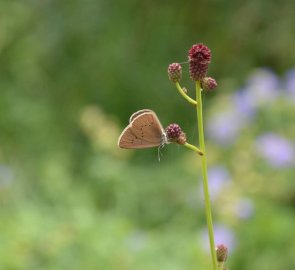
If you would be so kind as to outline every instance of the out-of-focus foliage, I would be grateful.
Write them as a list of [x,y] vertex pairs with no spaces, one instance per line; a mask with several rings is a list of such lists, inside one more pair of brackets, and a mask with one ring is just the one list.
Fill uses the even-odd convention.
[[[294,64],[295,22],[293,1],[128,1],[107,1],[1,0],[0,5],[0,255],[0,269],[106,269],[110,270],[191,269],[210,269],[202,199],[199,160],[194,154],[174,145],[166,146],[159,164],[156,149],[137,151],[125,151],[117,148],[117,139],[130,114],[140,108],[151,108],[157,112],[164,126],[171,122],[178,122],[187,133],[190,142],[196,142],[195,111],[179,96],[167,77],[168,63],[185,61],[188,48],[196,42],[203,42],[211,48],[213,55],[209,73],[220,83],[218,90],[204,97],[209,173],[217,243],[229,245],[230,253],[228,264],[230,269],[277,270],[295,268],[294,208],[295,202],[294,165],[295,118],[294,113],[295,73],[291,69]],[[193,96],[188,76],[184,77],[185,85]],[[255,69],[264,65],[271,69]]]

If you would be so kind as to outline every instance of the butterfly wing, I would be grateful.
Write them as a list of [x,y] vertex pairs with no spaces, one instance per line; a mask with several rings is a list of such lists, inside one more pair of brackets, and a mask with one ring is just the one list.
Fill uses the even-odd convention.
[[138,116],[144,113],[149,112],[153,112],[152,110],[148,109],[143,109],[138,111],[134,113],[133,113],[129,119],[129,123],[130,123]]
[[154,147],[159,146],[159,144],[158,142],[154,143],[152,143],[136,136],[132,131],[132,128],[129,126],[127,126],[123,131],[118,141],[118,145],[120,148],[131,149],[138,149]]
[[148,111],[150,112],[145,112],[135,117],[131,123],[132,132],[138,137],[142,139],[152,143],[156,143],[161,144],[162,138],[164,131],[160,122],[156,115],[153,111]]
[[119,139],[118,144],[120,148],[135,149],[155,147],[162,145],[163,143],[163,138],[166,138],[164,131],[161,124],[156,115],[153,111],[149,110],[143,110],[139,111],[131,116],[131,122],[123,131]]

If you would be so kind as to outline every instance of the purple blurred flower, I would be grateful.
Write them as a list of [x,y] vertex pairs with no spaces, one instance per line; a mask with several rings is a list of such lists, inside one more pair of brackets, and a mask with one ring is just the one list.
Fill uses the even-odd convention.
[[[230,254],[233,251],[236,245],[236,239],[233,231],[227,227],[223,225],[219,224],[214,226],[214,231],[215,245],[219,245],[221,244],[225,245],[228,249]],[[209,251],[210,247],[208,233],[207,229],[203,229],[202,232],[202,238],[201,236],[202,242],[202,248],[203,246],[206,251]]]
[[276,100],[280,93],[279,90],[280,83],[276,75],[270,69],[258,69],[250,76],[244,88],[234,93],[232,97],[232,107],[215,115],[208,120],[207,130],[209,137],[219,144],[228,145],[234,142],[240,131],[249,121],[256,112],[257,108],[262,105],[267,105]]
[[247,117],[251,117],[255,114],[256,110],[260,105],[267,104],[272,101],[273,101],[278,97],[279,93],[278,88],[279,90],[280,83],[277,77],[273,72],[268,69],[258,69],[250,76],[244,88],[234,93],[233,98],[233,102],[237,111],[243,115]]
[[256,108],[253,101],[252,96],[247,91],[247,89],[242,89],[238,91],[236,91],[233,95],[233,103],[236,108],[237,111],[241,114],[248,118],[253,116],[256,112]]
[[285,78],[285,87],[287,91],[291,98],[295,100],[295,68],[290,70],[286,73]]
[[235,206],[235,213],[239,218],[243,219],[247,219],[251,217],[253,215],[254,211],[254,206],[253,202],[249,199],[245,198],[241,198]]
[[[208,173],[208,179],[210,195],[211,199],[214,200],[218,197],[219,194],[225,186],[229,184],[230,180],[230,176],[229,173],[225,167],[220,166],[217,166],[209,168]],[[201,198],[204,199],[203,190],[202,184],[201,183],[200,188]]]
[[222,145],[228,145],[234,142],[236,137],[240,134],[239,133],[240,129],[245,125],[245,117],[241,116],[238,112],[230,111],[225,111],[211,117],[208,121],[207,129],[208,135],[209,138]]
[[258,69],[250,76],[246,85],[247,91],[250,96],[249,98],[252,99],[253,104],[259,105],[262,103],[264,104],[276,99],[278,97],[280,84],[278,77],[270,70],[265,68],[263,69]]
[[287,139],[283,137],[273,133],[266,133],[256,139],[255,145],[258,152],[270,165],[278,168],[283,167],[293,166],[295,159],[295,149],[293,143]]

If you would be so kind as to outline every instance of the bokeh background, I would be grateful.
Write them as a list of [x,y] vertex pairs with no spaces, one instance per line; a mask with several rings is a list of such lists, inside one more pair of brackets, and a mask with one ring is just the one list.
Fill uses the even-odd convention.
[[[100,269],[104,270],[211,269],[201,187],[200,160],[193,153],[176,145],[169,145],[162,150],[162,162],[158,162],[157,149],[130,151],[117,149],[117,139],[132,112],[145,108],[155,109],[164,127],[175,121],[181,125],[191,143],[197,143],[196,115],[194,109],[184,101],[167,77],[167,67],[171,62],[187,62],[187,51],[194,43],[203,42],[212,49],[212,62],[208,73],[220,83],[216,91],[204,94],[204,103],[210,186],[216,237],[216,243],[227,245],[230,251],[228,265],[230,269],[272,270],[295,269],[295,111],[295,30],[294,1],[257,0],[243,1],[216,0],[196,1],[42,0],[0,0],[0,265],[0,269]],[[184,64],[183,86],[194,96],[193,85],[188,76],[188,65]]]

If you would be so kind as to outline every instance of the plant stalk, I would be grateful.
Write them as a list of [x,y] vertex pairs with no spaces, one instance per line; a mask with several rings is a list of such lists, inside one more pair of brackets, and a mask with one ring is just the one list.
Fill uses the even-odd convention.
[[205,148],[204,131],[203,124],[202,105],[201,86],[200,81],[196,81],[196,100],[198,105],[196,106],[198,123],[199,137],[199,141],[200,149],[204,154],[205,155],[201,156],[202,162],[202,171],[203,187],[205,206],[206,219],[207,223],[209,237],[211,254],[213,267],[213,270],[217,270],[217,261],[215,248],[214,237],[214,233],[212,217],[209,190],[208,182],[207,165],[207,160]]
[[182,96],[191,104],[193,105],[197,105],[197,102],[193,99],[188,96],[181,87],[179,83],[180,82],[176,82],[175,84],[177,89]]
[[193,145],[186,142],[184,145],[186,147],[194,151],[201,156],[203,155],[203,153],[200,149]]

